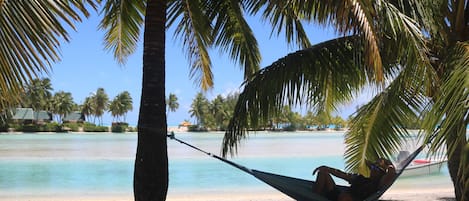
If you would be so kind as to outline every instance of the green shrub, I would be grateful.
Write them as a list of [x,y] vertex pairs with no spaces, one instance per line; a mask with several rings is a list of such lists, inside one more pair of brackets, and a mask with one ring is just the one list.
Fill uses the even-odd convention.
[[62,130],[69,129],[71,130],[69,131],[77,132],[79,131],[80,125],[79,123],[66,123],[62,124]]
[[20,124],[16,123],[9,123],[9,128],[13,130],[13,131],[17,131],[18,132],[22,131],[22,126]]
[[0,132],[7,132],[9,127],[10,127],[10,125],[6,123],[0,123]]
[[19,130],[16,131],[29,132],[38,132],[39,130],[39,126],[34,124],[24,124],[26,125],[21,125]]
[[128,127],[127,130],[127,132],[137,132],[138,131],[136,127]]
[[83,130],[86,132],[108,132],[108,127],[104,126],[97,126],[94,124],[86,122],[84,125]]
[[208,130],[208,129],[204,127],[200,127],[199,125],[192,125],[188,127],[188,131],[193,132],[207,132]]
[[117,123],[112,123],[111,130],[112,132],[121,133],[126,132],[126,131],[128,127],[128,123],[122,122],[115,122]]
[[54,122],[49,122],[51,123],[48,123],[41,125],[38,126],[38,131],[41,132],[56,132],[61,131],[61,127],[58,123]]
[[285,132],[286,131],[296,131],[297,130],[297,126],[295,124],[291,124],[283,128]]

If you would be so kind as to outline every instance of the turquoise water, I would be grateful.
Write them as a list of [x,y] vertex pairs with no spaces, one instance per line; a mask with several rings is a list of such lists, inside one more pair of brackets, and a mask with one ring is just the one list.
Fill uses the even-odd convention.
[[[79,194],[108,195],[132,195],[133,166],[136,146],[137,135],[133,134],[1,134],[0,139],[0,196],[31,195]],[[243,142],[236,157],[230,159],[250,168],[296,177],[308,179],[313,179],[311,173],[314,168],[321,165],[327,165],[342,169],[344,165],[342,156],[344,148],[343,141],[343,133],[332,132],[328,133],[263,133],[251,136],[248,140]],[[231,191],[235,188],[262,189],[270,188],[253,177],[228,165],[177,142],[168,140],[170,182],[169,193],[201,191]],[[176,135],[180,139],[213,153],[219,153],[222,137],[221,133],[187,133]],[[408,187],[428,180],[439,181],[434,185],[448,185],[448,174],[445,167],[440,173],[422,178],[404,178],[399,180],[401,186]]]

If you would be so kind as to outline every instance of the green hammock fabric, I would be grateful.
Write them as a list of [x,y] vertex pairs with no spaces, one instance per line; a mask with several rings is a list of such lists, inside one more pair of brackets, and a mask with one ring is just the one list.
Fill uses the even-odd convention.
[[[187,143],[174,137],[173,133],[167,136],[179,142],[206,154],[241,170],[253,176],[283,193],[296,200],[301,201],[331,201],[326,198],[312,191],[315,182],[298,178],[290,177],[262,171],[251,169],[226,159],[205,151]],[[387,186],[382,187],[382,188],[373,194],[368,197],[365,201],[371,201],[378,200],[384,193],[394,182],[402,173],[405,168],[412,162],[423,149],[426,145],[423,145],[420,147],[401,162],[396,168],[396,173]],[[349,187],[343,186],[337,186],[340,188],[347,188]]]

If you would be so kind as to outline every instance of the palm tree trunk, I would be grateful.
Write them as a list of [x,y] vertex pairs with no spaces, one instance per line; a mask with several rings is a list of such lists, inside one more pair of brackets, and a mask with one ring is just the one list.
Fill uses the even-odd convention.
[[[447,141],[448,145],[452,143],[456,143],[454,150],[447,150],[448,156],[448,168],[454,187],[456,200],[462,201],[463,195],[465,188],[464,180],[460,175],[462,170],[460,170],[461,166],[462,153],[466,144],[466,133],[465,126],[460,126],[460,129],[454,129],[454,133],[455,135],[448,137]],[[467,196],[465,200],[469,199]]]
[[138,201],[149,201],[166,200],[168,185],[168,167],[167,144],[166,137],[167,127],[165,109],[166,109],[165,98],[165,34],[166,12],[166,0],[148,0],[146,7],[143,59],[143,82],[138,124],[138,141],[134,173],[134,198]]

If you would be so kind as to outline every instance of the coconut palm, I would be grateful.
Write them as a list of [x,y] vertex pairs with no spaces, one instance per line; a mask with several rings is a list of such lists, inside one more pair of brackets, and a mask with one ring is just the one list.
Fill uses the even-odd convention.
[[92,97],[90,96],[91,97],[86,97],[84,103],[81,105],[80,110],[81,112],[88,120],[92,118],[89,117],[93,116],[94,113],[95,115],[95,109],[96,107]]
[[107,94],[103,88],[98,88],[95,94],[92,96],[94,103],[95,108],[94,109],[94,114],[99,120],[99,125],[102,125],[102,116],[107,109],[107,107],[108,109],[109,99]]
[[55,93],[52,99],[52,111],[53,113],[58,115],[59,117],[58,122],[62,122],[64,117],[72,112],[75,106],[75,104],[72,97],[72,94],[69,92],[60,91]]
[[196,118],[197,124],[199,126],[205,126],[205,121],[204,117],[209,113],[209,102],[207,98],[205,97],[203,93],[199,92],[194,99],[191,105],[191,109],[189,110],[190,116]]
[[125,114],[133,109],[132,103],[132,99],[129,92],[125,91],[116,96],[109,104],[109,110],[114,119],[117,121],[119,120],[119,117],[123,117],[123,121],[125,122]]
[[240,2],[226,1],[182,1],[149,0],[145,1],[106,1],[103,8],[104,18],[99,27],[107,31],[105,37],[107,48],[112,49],[119,62],[124,62],[128,55],[134,52],[139,36],[140,26],[144,26],[143,41],[143,80],[138,125],[138,141],[134,175],[134,188],[135,200],[165,200],[168,184],[168,165],[166,137],[167,133],[165,94],[165,35],[167,24],[171,25],[176,24],[176,33],[181,37],[187,52],[188,57],[191,62],[191,75],[203,89],[211,88],[213,84],[211,69],[211,63],[208,53],[208,47],[216,45],[221,47],[229,53],[234,60],[238,60],[244,66],[247,77],[259,68],[260,56],[253,34],[244,19]]
[[209,109],[211,114],[214,118],[214,123],[217,128],[218,129],[222,128],[223,122],[225,119],[227,115],[227,111],[225,109],[225,99],[220,95],[219,95],[213,100],[212,100],[209,106]]
[[179,108],[179,105],[177,96],[174,94],[170,93],[168,99],[167,98],[166,102],[168,109],[168,114],[169,112],[169,111],[174,112]]
[[[210,60],[207,49],[213,46],[219,46],[221,51],[226,52],[243,66],[246,79],[259,68],[260,56],[255,38],[244,18],[245,14],[261,13],[267,21],[273,25],[274,33],[284,32],[288,42],[295,42],[303,47],[310,47],[309,43],[300,20],[311,18],[317,18],[324,22],[328,20],[337,20],[337,24],[343,24],[342,32],[353,32],[357,30],[354,25],[362,19],[375,16],[372,11],[362,12],[362,7],[367,5],[360,1],[327,1],[324,6],[312,6],[305,10],[298,9],[305,5],[303,1],[209,1],[205,0],[189,1],[141,0],[143,1],[105,1],[102,12],[103,20],[100,27],[106,31],[106,48],[111,49],[119,62],[124,63],[128,55],[135,51],[142,24],[144,28],[143,45],[143,78],[138,127],[138,143],[135,163],[134,188],[136,200],[165,200],[168,182],[166,138],[167,131],[165,97],[165,32],[168,25],[176,25],[176,33],[182,40],[191,64],[191,75],[203,89],[208,89],[213,85]],[[2,96],[18,89],[5,87],[10,80],[21,82],[26,76],[17,76],[21,69],[9,71],[18,67],[26,69],[33,63],[33,69],[44,69],[45,63],[57,60],[56,48],[58,44],[57,35],[67,37],[65,30],[59,23],[72,24],[74,20],[79,20],[79,16],[74,11],[73,7],[86,14],[86,8],[81,2],[93,3],[90,1],[67,0],[67,1],[0,1],[2,9],[7,8],[16,12],[1,12],[3,16],[11,17],[2,23],[2,32],[11,34],[2,38],[2,51],[8,51],[5,57],[0,58],[3,67],[12,79],[4,79],[0,88],[9,90],[1,92]],[[376,41],[377,33],[369,28],[374,24],[366,23],[359,23],[359,27],[363,30],[364,60],[368,67],[369,76],[378,80],[383,80],[380,57]],[[43,24],[39,33],[36,29],[37,22],[17,22],[13,20],[36,20]],[[27,51],[17,54],[16,41],[21,41]],[[48,14],[59,14],[60,20],[54,20],[58,16],[35,15],[41,12]],[[12,33],[29,33],[31,38],[13,38],[12,36],[20,37],[25,35]],[[325,15],[335,10],[344,15]],[[16,32],[17,27],[25,27],[30,28]],[[313,16],[311,9],[322,13]],[[353,16],[358,20],[350,21],[347,16]],[[22,75],[32,75],[37,71]],[[339,10],[334,9],[340,4]],[[8,31],[3,26],[8,26]]]
[[30,107],[37,111],[42,110],[47,110],[51,109],[52,91],[53,90],[52,85],[50,81],[50,79],[46,78],[42,79],[33,79],[25,88],[25,93],[22,99],[23,101],[23,105],[26,107]]
[[469,122],[467,102],[469,95],[468,73],[469,65],[469,5],[468,1],[342,1],[334,5],[330,2],[307,2],[299,9],[309,14],[304,17],[321,24],[331,24],[341,33],[348,36],[321,43],[310,48],[298,51],[278,60],[255,74],[253,78],[244,84],[244,90],[241,94],[234,115],[224,139],[224,153],[234,153],[238,142],[245,137],[248,128],[256,127],[278,113],[284,104],[295,105],[308,105],[316,111],[329,113],[341,104],[349,102],[360,90],[375,88],[376,94],[369,103],[359,108],[352,119],[350,131],[346,133],[346,151],[345,156],[348,169],[366,173],[365,160],[380,157],[388,157],[397,151],[408,133],[403,127],[406,123],[419,117],[424,119],[426,139],[430,141],[434,129],[440,124],[441,128],[432,142],[432,151],[447,146],[448,166],[455,188],[456,200],[469,200],[469,177],[467,160],[462,160],[469,154],[466,129]]

